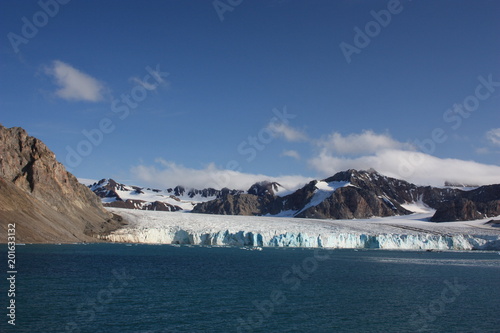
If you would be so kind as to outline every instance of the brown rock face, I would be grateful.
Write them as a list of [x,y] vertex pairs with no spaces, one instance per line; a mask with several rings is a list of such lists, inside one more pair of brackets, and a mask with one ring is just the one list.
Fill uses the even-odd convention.
[[435,214],[430,220],[434,222],[455,221],[481,219],[483,218],[499,216],[500,214],[500,184],[490,185],[480,187],[474,190],[463,193],[461,197],[451,201],[445,202],[439,206]]
[[462,198],[449,202],[438,209],[430,221],[437,222],[453,221],[464,220],[472,220],[479,219],[485,217],[480,213],[478,211],[476,205],[472,200]]
[[267,205],[272,201],[272,197],[268,196],[264,196],[260,197],[252,194],[235,194],[237,195],[227,194],[220,198],[200,204],[194,207],[193,212],[198,213],[204,213],[224,215],[261,215],[263,211],[265,211]]
[[339,189],[331,196],[318,205],[309,208],[296,215],[297,217],[314,218],[327,218],[342,219],[365,218],[375,216],[382,216],[405,215],[410,213],[396,202],[392,202],[379,197],[372,192],[367,190],[353,187],[347,187]]
[[85,186],[79,183],[75,177],[65,170],[64,166],[57,161],[53,152],[41,141],[28,135],[22,128],[12,128],[8,129],[0,125],[0,210],[1,228],[6,231],[8,223],[16,223],[16,237],[18,242],[56,242],[97,241],[90,236],[116,229],[120,224],[120,219],[104,209],[99,199]]

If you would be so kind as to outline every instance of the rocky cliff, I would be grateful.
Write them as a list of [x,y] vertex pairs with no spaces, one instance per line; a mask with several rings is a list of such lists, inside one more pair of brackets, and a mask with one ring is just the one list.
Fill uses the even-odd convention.
[[2,230],[6,231],[8,223],[16,223],[16,238],[18,242],[63,242],[96,241],[92,236],[98,234],[104,234],[119,227],[122,223],[120,218],[106,211],[97,197],[85,186],[79,183],[73,175],[66,171],[63,165],[57,161],[54,153],[41,141],[28,135],[24,129],[16,127],[8,129],[0,125],[0,217]]
[[461,193],[451,200],[437,204],[437,211],[431,219],[431,221],[437,222],[450,221],[471,220],[480,219],[487,217],[494,217],[500,215],[500,184],[495,185],[482,186],[474,190],[468,191]]

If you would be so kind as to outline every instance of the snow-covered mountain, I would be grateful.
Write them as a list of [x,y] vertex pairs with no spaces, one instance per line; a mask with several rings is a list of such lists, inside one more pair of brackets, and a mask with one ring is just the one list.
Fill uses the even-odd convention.
[[225,189],[187,189],[181,186],[162,190],[120,184],[111,179],[104,179],[88,187],[102,199],[104,206],[148,210],[177,211],[181,210],[207,214],[268,216],[331,219],[361,219],[375,217],[399,216],[425,212],[436,212],[431,220],[437,222],[480,219],[500,215],[500,185],[492,185],[475,188],[451,186],[438,187],[420,186],[380,174],[374,170],[360,171],[351,169],[322,180],[314,180],[294,191],[289,190],[275,182],[264,181],[253,184],[247,191]]
[[169,211],[192,210],[195,205],[199,203],[215,199],[227,193],[234,195],[242,191],[225,189],[217,190],[210,188],[200,190],[196,189],[187,189],[181,186],[170,188],[164,190],[152,188],[148,188],[118,183],[112,179],[103,179],[88,186],[96,195],[100,197],[104,206],[111,207],[147,210]]
[[232,215],[259,215],[289,217],[332,219],[360,219],[374,217],[384,217],[411,214],[417,212],[437,210],[431,220],[436,222],[478,219],[500,215],[500,185],[483,186],[475,189],[467,188],[418,186],[405,181],[385,176],[380,174],[374,170],[360,171],[353,169],[341,172],[323,180],[314,180],[292,193],[282,195],[269,192],[249,193],[238,193],[234,195],[225,195],[210,201],[203,202],[194,207],[193,212],[202,213]]

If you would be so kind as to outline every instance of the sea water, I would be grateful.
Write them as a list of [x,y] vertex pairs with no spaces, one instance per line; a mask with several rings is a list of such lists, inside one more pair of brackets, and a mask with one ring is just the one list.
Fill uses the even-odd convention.
[[[138,332],[142,333],[195,332],[500,332],[500,255],[496,252],[420,252],[373,250],[323,250],[292,248],[251,248],[116,244],[75,244],[71,245],[26,245],[17,247],[16,302],[16,326],[7,324],[7,299],[3,297],[1,332]],[[6,295],[9,287],[4,278],[2,294]],[[4,245],[1,256],[7,258]]]

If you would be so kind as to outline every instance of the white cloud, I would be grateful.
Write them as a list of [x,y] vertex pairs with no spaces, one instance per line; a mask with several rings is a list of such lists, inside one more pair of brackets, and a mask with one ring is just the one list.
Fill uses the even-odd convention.
[[286,150],[282,152],[281,156],[284,156],[293,158],[298,160],[300,159],[300,155],[297,151],[293,150]]
[[409,144],[399,142],[395,140],[388,134],[377,134],[370,130],[366,130],[359,134],[354,133],[344,136],[336,131],[325,138],[318,141],[317,145],[322,148],[323,152],[327,153],[345,155],[354,155],[375,153],[383,149],[389,149],[410,148]]
[[[371,131],[364,131],[360,133],[355,133],[344,136],[335,132],[330,135],[325,139],[318,141],[317,145],[321,150],[312,158],[308,162],[311,167],[325,177],[333,175],[337,172],[349,169],[367,169],[372,168],[385,175],[422,185],[444,186],[445,181],[459,183],[483,185],[487,184],[500,183],[500,166],[483,164],[471,161],[447,158],[440,158],[416,151],[411,144],[400,142],[394,139],[387,134],[378,134]],[[481,149],[478,153],[485,153]]]
[[156,187],[160,186],[166,188],[181,185],[190,188],[196,188],[200,189],[210,187],[218,189],[225,187],[232,189],[248,190],[255,182],[266,180],[278,182],[286,188],[291,189],[295,189],[300,187],[312,179],[296,175],[272,177],[260,174],[250,174],[237,171],[221,169],[217,167],[212,163],[201,169],[188,168],[178,164],[160,159],[156,159],[157,165],[139,165],[132,168],[131,173],[137,180]]
[[373,154],[349,158],[343,157],[337,157],[327,153],[323,152],[309,161],[310,166],[325,176],[330,176],[337,172],[352,168],[355,169],[367,169],[372,168],[385,175],[400,179],[404,179],[415,184],[424,185],[443,186],[445,181],[468,184],[480,185],[500,183],[500,166],[483,164],[472,161],[467,161],[456,159],[443,159],[419,152],[407,150],[389,149],[384,149]]
[[104,99],[105,88],[103,84],[96,79],[84,73],[68,64],[58,60],[54,60],[52,65],[45,68],[45,73],[53,77],[59,88],[54,94],[62,99],[79,101],[98,102]]
[[486,137],[493,145],[500,146],[500,128],[495,128],[497,129],[492,129],[486,133]]
[[282,137],[286,140],[291,142],[308,141],[308,138],[306,134],[301,131],[294,128],[290,126],[283,124],[282,123],[278,125],[272,122],[270,122],[267,128],[271,131],[272,131],[274,135],[278,137]]

